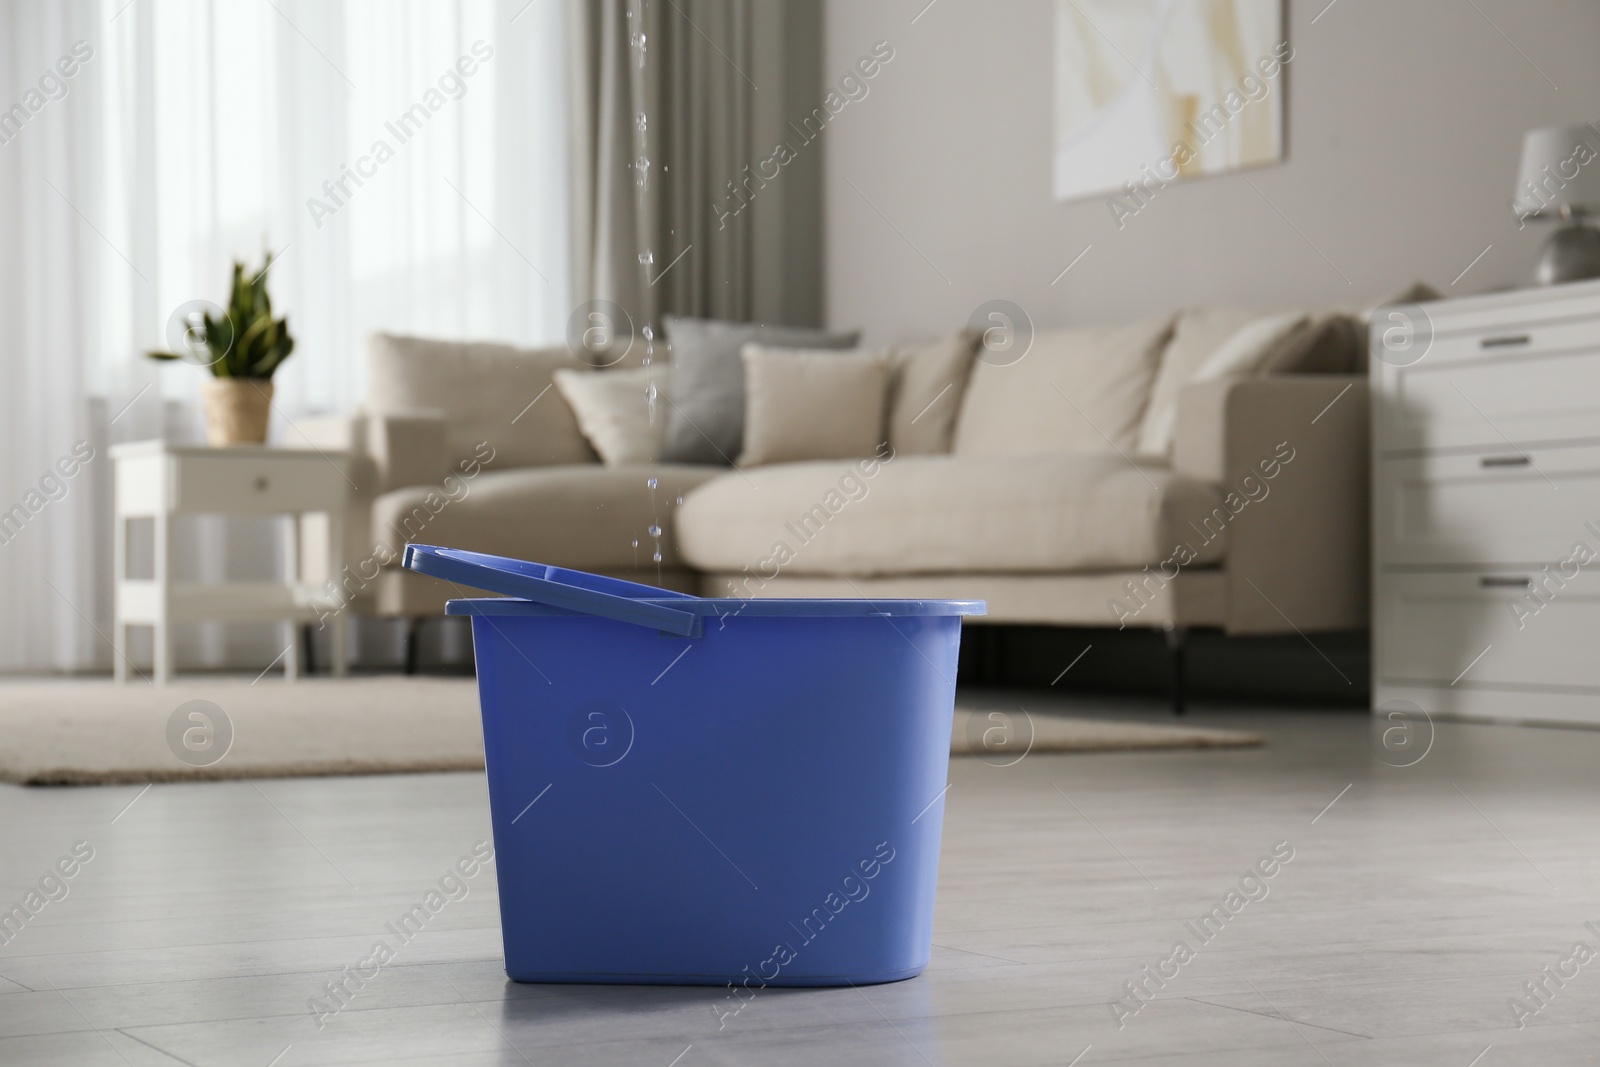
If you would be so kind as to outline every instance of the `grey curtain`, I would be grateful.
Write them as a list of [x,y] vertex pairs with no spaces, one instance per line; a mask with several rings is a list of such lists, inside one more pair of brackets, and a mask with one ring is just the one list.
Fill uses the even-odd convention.
[[[822,318],[822,138],[806,142],[791,124],[821,103],[822,0],[571,0],[574,300],[610,299],[661,336],[660,315],[669,313],[797,325],[819,325]],[[775,156],[780,142],[791,149]]]

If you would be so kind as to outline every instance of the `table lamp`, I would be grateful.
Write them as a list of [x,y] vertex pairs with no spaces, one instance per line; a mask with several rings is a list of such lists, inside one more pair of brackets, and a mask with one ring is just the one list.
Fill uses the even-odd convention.
[[1519,176],[1513,206],[1520,220],[1557,218],[1562,224],[1546,241],[1536,266],[1536,279],[1540,285],[1552,285],[1600,276],[1600,231],[1586,221],[1600,210],[1600,129],[1590,122],[1532,129],[1525,135]]

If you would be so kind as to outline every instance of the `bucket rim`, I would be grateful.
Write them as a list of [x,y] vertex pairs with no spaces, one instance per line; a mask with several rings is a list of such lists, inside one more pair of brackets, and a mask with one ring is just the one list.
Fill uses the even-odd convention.
[[[661,605],[707,617],[908,617],[981,616],[987,614],[986,601],[970,599],[760,598],[695,598],[691,599],[641,599],[640,603]],[[512,597],[452,598],[446,605],[446,615],[469,616],[596,617],[584,612]]]

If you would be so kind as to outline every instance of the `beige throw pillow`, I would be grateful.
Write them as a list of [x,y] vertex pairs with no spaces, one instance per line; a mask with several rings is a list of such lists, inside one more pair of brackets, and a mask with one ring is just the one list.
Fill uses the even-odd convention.
[[981,358],[975,362],[955,430],[954,452],[959,455],[1022,455],[1054,452],[1085,453],[1133,450],[1163,349],[1172,332],[1170,316],[1127,324],[1040,331],[1024,355],[1004,365]]
[[666,376],[665,369],[653,366],[624,370],[604,370],[589,372],[564,369],[554,372],[555,385],[571,409],[581,431],[606,465],[642,464],[655,463],[660,459],[662,435],[661,429],[666,402],[658,396],[654,423],[651,419],[647,391],[653,376],[657,379],[657,389]]
[[850,352],[777,348],[748,344],[741,349],[746,388],[744,446],[738,465],[753,466],[784,462],[873,456],[885,438],[885,416],[892,365],[887,352],[866,350]]

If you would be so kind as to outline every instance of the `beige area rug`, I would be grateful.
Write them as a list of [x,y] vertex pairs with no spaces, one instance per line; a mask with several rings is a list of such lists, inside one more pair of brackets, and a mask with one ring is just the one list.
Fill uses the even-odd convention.
[[[311,679],[288,685],[274,677],[252,684],[244,679],[194,678],[161,689],[145,683],[118,686],[108,681],[0,682],[0,781],[27,784],[116,784],[185,780],[482,770],[483,750],[475,683],[469,679],[381,676],[345,680]],[[1185,726],[1064,717],[1058,715],[959,707],[952,742],[952,753],[1008,763],[1030,752],[1085,752],[1162,748],[1197,748],[1262,744],[1260,735]]]
[[1240,748],[1262,746],[1266,740],[1260,733],[1196,726],[1175,722],[1170,724],[1094,718],[1025,711],[1021,709],[966,708],[958,696],[952,735],[951,756],[980,756],[991,762],[1015,761],[1029,753],[1076,753],[1176,749]]

